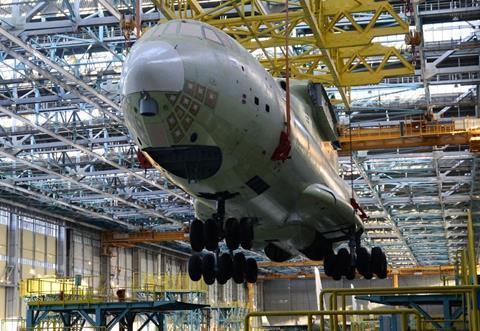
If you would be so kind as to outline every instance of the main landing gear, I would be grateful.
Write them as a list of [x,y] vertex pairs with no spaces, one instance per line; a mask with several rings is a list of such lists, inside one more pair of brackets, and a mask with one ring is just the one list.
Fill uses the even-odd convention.
[[[321,234],[317,233],[314,242],[308,247],[300,251],[309,259],[319,261],[324,260],[324,270],[326,275],[331,277],[335,280],[340,280],[343,276],[350,280],[354,279],[357,272],[365,278],[370,279],[375,275],[379,278],[383,279],[387,277],[387,261],[385,253],[378,247],[373,247],[370,253],[365,247],[361,246],[360,238],[362,233],[358,231],[356,234],[353,230],[344,238],[349,240],[349,249],[345,248],[340,248],[336,254],[332,247],[332,242],[324,238]],[[271,258],[266,250],[267,256]]]
[[[225,199],[217,199],[217,213],[210,218],[203,222],[197,219],[193,220],[190,226],[190,241],[192,250],[195,252],[190,258],[188,264],[188,272],[190,277],[193,281],[197,281],[203,277],[204,282],[208,285],[214,284],[215,280],[220,284],[225,284],[231,277],[237,283],[242,283],[246,281],[250,283],[255,283],[257,279],[258,269],[255,259],[251,258],[246,258],[244,254],[240,252],[234,253],[232,252],[240,247],[247,250],[252,249],[253,237],[253,220],[250,218],[242,218],[239,220],[235,218],[229,218],[225,220]],[[218,244],[223,238],[230,252],[221,253]],[[202,256],[200,253],[204,248],[214,253],[209,253]]]
[[387,262],[385,253],[378,247],[373,247],[370,254],[365,247],[361,247],[356,250],[356,258],[352,260],[352,255],[346,248],[342,248],[336,253],[331,250],[325,254],[324,263],[324,270],[326,275],[331,277],[335,280],[340,280],[342,276],[350,280],[354,279],[356,275],[356,271],[366,279],[371,279],[375,273],[378,278],[383,279],[387,277]]

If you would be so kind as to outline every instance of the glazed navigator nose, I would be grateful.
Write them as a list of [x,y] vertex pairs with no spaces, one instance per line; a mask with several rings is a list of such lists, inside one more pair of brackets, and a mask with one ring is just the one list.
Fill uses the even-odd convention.
[[126,96],[132,93],[141,92],[179,92],[183,89],[184,81],[184,69],[182,60],[179,54],[172,45],[164,41],[159,40],[153,41],[147,40],[138,42],[132,49],[125,62],[122,74],[123,85],[122,94]]

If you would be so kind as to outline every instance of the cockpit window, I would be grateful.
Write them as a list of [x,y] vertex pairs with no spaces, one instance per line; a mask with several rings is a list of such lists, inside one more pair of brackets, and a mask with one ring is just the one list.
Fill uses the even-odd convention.
[[180,33],[182,35],[188,36],[192,36],[202,38],[201,26],[199,24],[195,24],[186,22],[184,22],[181,24],[181,28]]
[[169,24],[168,22],[166,29],[165,27],[164,34],[167,35],[173,35],[177,34],[178,22],[170,22]]
[[206,38],[219,44],[223,45],[220,39],[213,30],[208,28],[204,27],[204,31],[205,35]]

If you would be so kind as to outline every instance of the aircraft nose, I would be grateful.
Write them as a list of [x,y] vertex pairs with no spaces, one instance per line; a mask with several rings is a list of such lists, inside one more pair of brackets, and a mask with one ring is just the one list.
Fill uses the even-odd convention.
[[138,42],[132,49],[125,62],[122,73],[122,94],[125,96],[133,93],[146,91],[173,92],[178,92],[183,89],[184,81],[184,68],[182,58],[173,46],[166,42],[158,40],[152,41],[147,40]]

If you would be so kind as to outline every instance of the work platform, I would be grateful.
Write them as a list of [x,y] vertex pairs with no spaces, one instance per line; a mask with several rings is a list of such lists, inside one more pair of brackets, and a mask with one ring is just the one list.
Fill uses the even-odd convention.
[[[69,303],[55,302],[29,302],[27,309],[27,316],[26,325],[27,329],[32,329],[39,326],[43,320],[49,318],[53,315],[60,318],[63,323],[63,326],[68,328],[79,327],[81,330],[87,323],[94,327],[102,327],[109,330],[118,324],[124,328],[124,330],[133,331],[136,317],[144,317],[144,323],[134,330],[141,330],[150,323],[155,324],[159,330],[164,330],[164,320],[166,314],[182,311],[190,311],[201,310],[209,305],[187,303],[168,300],[161,301],[134,301],[112,302],[73,302]],[[108,320],[107,321],[107,317],[112,317]]]
[[[466,300],[464,296],[456,294],[446,294],[442,295],[434,294],[418,294],[416,295],[374,295],[356,296],[356,299],[368,301],[375,303],[393,306],[401,306],[414,309],[420,313],[425,320],[429,322],[438,330],[450,330],[454,329],[454,324],[462,324],[464,329],[467,329],[467,322],[464,320],[460,320],[460,317],[464,315],[466,311]],[[442,310],[443,314],[442,318],[442,322],[438,321],[432,314],[428,313],[425,306],[443,306]]]

